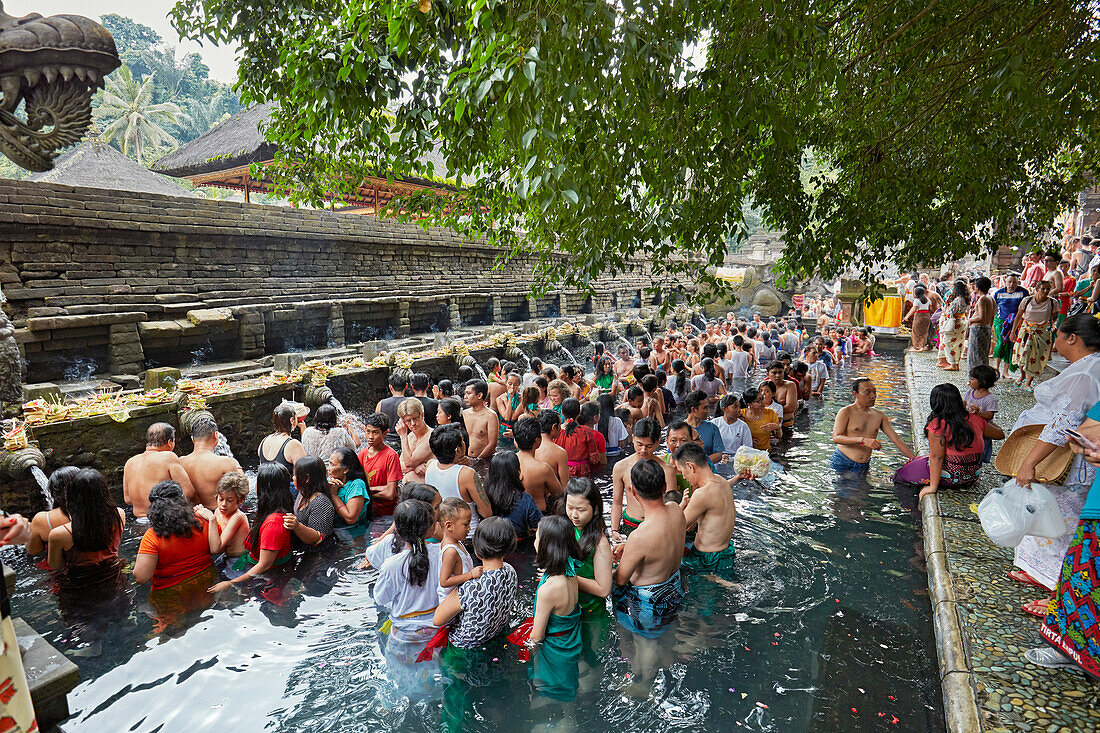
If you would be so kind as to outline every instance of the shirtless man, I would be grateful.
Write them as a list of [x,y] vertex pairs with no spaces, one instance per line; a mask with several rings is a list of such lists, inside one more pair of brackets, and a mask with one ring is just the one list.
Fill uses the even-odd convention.
[[878,390],[869,378],[861,378],[852,383],[854,402],[840,410],[835,418],[833,430],[833,442],[838,446],[831,460],[831,467],[838,472],[866,473],[869,468],[872,451],[881,449],[881,444],[877,437],[881,430],[907,459],[912,459],[916,457],[911,448],[898,436],[884,413],[874,408]]
[[994,316],[997,308],[989,292],[992,284],[989,278],[982,276],[973,281],[976,297],[971,307],[971,314],[968,320],[968,374],[979,365],[987,365],[989,360],[992,340]]
[[642,416],[656,419],[660,425],[664,428],[664,400],[659,387],[658,378],[650,373],[640,380],[640,385],[643,392],[643,401],[641,409]]
[[147,429],[146,448],[144,452],[131,458],[125,462],[123,480],[123,494],[124,502],[133,506],[135,516],[141,518],[147,515],[149,505],[148,498],[149,492],[154,485],[165,480],[175,480],[181,487],[185,495],[190,499],[194,497],[194,488],[185,468],[174,452],[174,428],[166,423],[155,423]]
[[541,443],[534,450],[534,457],[540,461],[550,466],[557,474],[559,485],[563,491],[569,480],[568,459],[567,451],[556,444],[555,440],[561,432],[561,424],[559,414],[549,410],[541,410],[538,415],[537,421],[542,435]]
[[530,494],[541,511],[546,512],[547,500],[552,497],[563,495],[564,489],[556,469],[536,457],[536,452],[544,441],[541,426],[536,418],[526,417],[521,419],[512,427],[513,438],[517,448],[517,455],[520,465],[520,476],[526,493]]
[[620,380],[624,380],[632,376],[633,369],[635,364],[634,360],[629,355],[629,351],[626,345],[622,344],[617,351],[618,357],[615,363],[614,368],[616,377]]
[[1045,269],[1041,279],[1052,283],[1050,295],[1051,298],[1058,299],[1064,289],[1064,280],[1063,275],[1058,267],[1061,257],[1059,253],[1055,251],[1050,251],[1045,253],[1043,262]]
[[645,518],[623,544],[617,545],[613,550],[613,557],[619,561],[614,573],[616,617],[624,626],[646,638],[655,638],[678,614],[685,594],[680,574],[686,531],[685,516],[679,505],[664,502],[669,466],[647,457],[634,462],[629,475],[630,494],[634,502],[643,508]]
[[671,371],[672,354],[665,349],[665,339],[662,335],[654,338],[654,345],[650,357],[649,363],[654,372],[662,369],[667,372]]
[[645,416],[643,409],[645,393],[639,385],[633,384],[627,391],[621,407],[629,409],[633,423]]
[[733,532],[736,514],[732,490],[728,482],[711,469],[704,451],[697,443],[684,443],[672,456],[679,470],[693,490],[685,493],[680,505],[684,512],[687,528],[697,527],[697,533],[692,543],[685,551],[684,563],[691,569],[716,573],[726,573],[732,570],[735,552],[730,542]]
[[432,428],[426,422],[423,404],[417,397],[410,397],[401,402],[397,407],[398,421],[394,429],[401,443],[400,463],[404,481],[424,482],[426,465],[433,456],[429,443]]
[[204,417],[195,421],[191,428],[191,436],[194,447],[193,453],[179,459],[191,481],[195,493],[191,500],[197,504],[201,504],[212,511],[218,507],[217,486],[222,476],[229,472],[241,472],[242,468],[234,457],[215,455],[214,450],[218,441],[218,427],[212,419]]
[[499,436],[499,416],[487,406],[488,386],[484,380],[473,380],[466,385],[464,397],[467,408],[462,412],[470,443],[468,454],[473,459],[490,459],[496,449]]
[[797,385],[786,378],[786,368],[782,361],[777,360],[770,363],[767,371],[768,379],[776,385],[775,401],[783,406],[783,422],[782,429],[784,434],[789,435],[793,430],[793,422],[799,408],[799,390]]
[[665,474],[665,491],[674,491],[677,487],[675,466],[657,459],[655,452],[660,445],[661,427],[656,421],[650,418],[642,418],[634,424],[632,432],[632,442],[635,450],[634,454],[616,463],[613,470],[613,498],[611,514],[611,537],[613,543],[621,542],[640,526],[646,515],[644,505],[638,501],[631,489],[631,472],[635,464],[644,459],[654,459],[662,466]]

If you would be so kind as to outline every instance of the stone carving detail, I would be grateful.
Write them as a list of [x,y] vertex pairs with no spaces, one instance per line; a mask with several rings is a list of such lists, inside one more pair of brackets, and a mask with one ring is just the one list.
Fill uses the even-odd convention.
[[[37,172],[50,170],[59,151],[79,142],[91,124],[91,97],[95,90],[103,86],[103,78],[121,65],[114,40],[100,24],[81,16],[63,15],[44,17],[32,14],[19,18],[6,14],[0,1],[0,152],[22,167]],[[25,120],[16,115],[22,102]]]
[[[21,403],[23,398],[22,390],[23,376],[23,361],[16,341],[14,337],[15,329],[5,312],[0,306],[0,402],[12,402]],[[4,303],[6,299],[0,290],[0,304]]]

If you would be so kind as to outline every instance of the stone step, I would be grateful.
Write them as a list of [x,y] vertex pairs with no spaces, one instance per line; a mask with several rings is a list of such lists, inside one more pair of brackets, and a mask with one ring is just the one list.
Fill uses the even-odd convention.
[[259,362],[250,360],[227,362],[210,365],[196,365],[181,369],[183,376],[188,378],[225,376],[258,369],[264,369]]
[[66,695],[81,681],[77,666],[47,642],[21,618],[13,618],[13,625],[19,644],[38,724],[43,731],[70,716]]

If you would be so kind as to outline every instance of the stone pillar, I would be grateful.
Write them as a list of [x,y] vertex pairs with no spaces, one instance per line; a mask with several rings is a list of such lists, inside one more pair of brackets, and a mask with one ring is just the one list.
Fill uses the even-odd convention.
[[345,345],[345,326],[342,305],[338,303],[334,303],[331,307],[329,324],[327,334],[327,343],[329,347],[341,347]]
[[398,315],[397,334],[399,338],[406,338],[410,336],[411,332],[411,324],[409,316],[409,303],[403,300],[398,302]]
[[538,307],[537,298],[529,296],[527,299],[528,307],[528,319],[533,320],[537,319],[538,315],[537,316]]
[[457,329],[462,327],[462,323],[461,312],[459,306],[458,298],[452,297],[447,299],[450,320],[449,327],[452,329]]
[[493,324],[498,324],[502,323],[503,319],[501,300],[499,295],[494,294],[490,296],[490,322]]
[[567,307],[567,300],[566,296],[564,292],[559,291],[557,294],[558,309],[558,315],[562,317],[566,315]]
[[137,323],[133,322],[110,324],[109,329],[109,362],[111,373],[118,375],[137,375],[144,367],[144,356]]
[[262,357],[265,352],[265,321],[263,312],[257,309],[238,312],[238,331],[242,358],[251,359]]

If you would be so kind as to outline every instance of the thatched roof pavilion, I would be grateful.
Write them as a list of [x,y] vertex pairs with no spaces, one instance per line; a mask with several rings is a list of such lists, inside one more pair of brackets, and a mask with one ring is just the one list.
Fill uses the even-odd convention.
[[27,177],[32,181],[98,188],[107,190],[157,194],[181,197],[195,197],[194,193],[181,185],[174,179],[151,171],[107,144],[99,141],[88,141],[57,159],[52,170]]
[[[270,118],[273,105],[269,103],[250,107],[216,125],[212,129],[157,161],[151,168],[157,172],[189,180],[196,185],[212,185],[244,192],[246,203],[252,191],[272,192],[274,187],[270,177],[252,178],[250,171],[251,164],[271,165],[274,161],[277,146],[267,141],[260,129]],[[375,213],[395,196],[427,189],[454,191],[453,185],[416,178],[388,180],[384,177],[369,177],[358,187],[358,196],[340,198],[345,210],[368,214]],[[431,161],[439,175],[446,176],[446,163],[436,150],[422,158]]]

